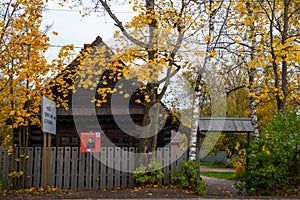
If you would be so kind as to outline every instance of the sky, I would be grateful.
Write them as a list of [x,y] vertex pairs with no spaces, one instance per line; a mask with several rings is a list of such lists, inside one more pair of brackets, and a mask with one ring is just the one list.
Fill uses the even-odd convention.
[[[46,8],[44,12],[42,22],[42,26],[52,25],[50,30],[47,33],[50,39],[50,45],[49,49],[46,53],[46,57],[49,63],[50,61],[56,58],[61,46],[68,44],[74,44],[76,52],[79,52],[83,47],[84,43],[92,43],[96,38],[98,36],[102,37],[103,41],[110,47],[114,44],[114,40],[113,36],[114,32],[118,29],[108,15],[104,16],[99,16],[99,13],[92,13],[90,16],[82,17],[76,9],[70,9],[68,5],[63,7],[59,6],[57,0],[48,0],[48,3],[46,3]],[[113,8],[117,16],[123,23],[129,21],[134,15],[130,5],[114,5]],[[56,31],[59,34],[55,35],[51,32]]]
[[[46,54],[47,60],[50,61],[55,58],[58,53],[61,46],[68,44],[74,44],[78,53],[85,43],[92,43],[96,38],[98,36],[102,37],[103,41],[108,45],[113,42],[113,36],[114,32],[117,28],[112,21],[109,16],[99,16],[99,13],[92,13],[90,16],[82,17],[79,13],[77,9],[70,9],[68,5],[62,7],[58,5],[57,0],[51,0],[46,3],[46,7],[42,21],[42,27],[52,25],[50,30],[47,33],[50,39],[50,47]],[[121,21],[129,21],[134,14],[131,9],[130,5],[114,5],[114,9],[117,15]],[[57,32],[59,34],[54,36],[53,31]]]

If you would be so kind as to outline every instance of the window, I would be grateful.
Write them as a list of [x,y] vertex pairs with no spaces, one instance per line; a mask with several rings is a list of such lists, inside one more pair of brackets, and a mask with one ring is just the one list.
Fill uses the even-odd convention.
[[80,142],[79,137],[77,136],[62,136],[61,139],[61,145],[66,146],[78,146]]

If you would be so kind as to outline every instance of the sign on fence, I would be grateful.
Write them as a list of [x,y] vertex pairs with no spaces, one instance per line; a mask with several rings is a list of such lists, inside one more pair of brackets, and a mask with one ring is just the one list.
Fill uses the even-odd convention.
[[80,138],[81,142],[80,149],[81,152],[100,152],[101,146],[101,136],[100,132],[85,132],[80,134]]

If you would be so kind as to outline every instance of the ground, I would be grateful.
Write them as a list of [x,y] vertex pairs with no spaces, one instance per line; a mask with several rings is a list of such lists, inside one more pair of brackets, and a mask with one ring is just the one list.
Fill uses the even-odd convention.
[[[201,198],[201,196],[178,189],[174,189],[166,187],[160,187],[156,188],[148,188],[126,189],[118,190],[114,191],[74,191],[70,193],[66,192],[59,192],[51,193],[40,195],[27,194],[11,195],[0,195],[0,200],[36,200],[59,199],[151,199],[165,198],[168,199],[190,199]],[[249,197],[244,193],[242,196],[238,194],[234,186],[235,181],[231,180],[220,179],[202,176],[202,179],[206,182],[207,186],[207,194],[204,198],[211,199],[260,199],[263,197]],[[205,169],[202,170],[219,171],[229,171],[232,169],[213,169],[215,168]],[[285,197],[264,197],[264,199],[282,199]],[[299,199],[299,197],[288,197],[288,199]]]
[[[141,199],[150,198],[168,198],[175,199],[198,198],[201,196],[178,189],[164,188],[159,187],[157,188],[148,188],[126,189],[114,191],[74,191],[70,194],[61,192],[58,192],[41,195],[34,195],[26,194],[14,195],[0,196],[1,200],[21,199],[24,200],[28,199],[32,200],[57,199],[117,199],[121,198],[123,199],[130,198],[128,199],[135,198]],[[237,193],[233,187],[234,182],[232,181],[217,179],[206,177],[202,177],[208,186],[207,197],[222,197],[226,198],[233,197],[237,197]]]

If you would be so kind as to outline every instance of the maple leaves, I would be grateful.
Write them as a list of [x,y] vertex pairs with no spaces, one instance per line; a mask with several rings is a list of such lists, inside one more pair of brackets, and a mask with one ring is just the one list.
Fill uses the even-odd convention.
[[9,0],[0,3],[0,13],[2,16],[0,23],[0,41],[1,45],[0,54],[0,68],[2,76],[0,81],[1,93],[1,123],[9,119],[11,120],[14,128],[21,126],[27,126],[30,121],[33,123],[39,123],[36,115],[39,111],[40,99],[42,88],[44,84],[44,81],[50,69],[47,66],[47,62],[44,54],[49,45],[49,40],[44,31],[41,30],[41,23],[43,0],[37,0],[31,1],[19,0],[15,1]]

